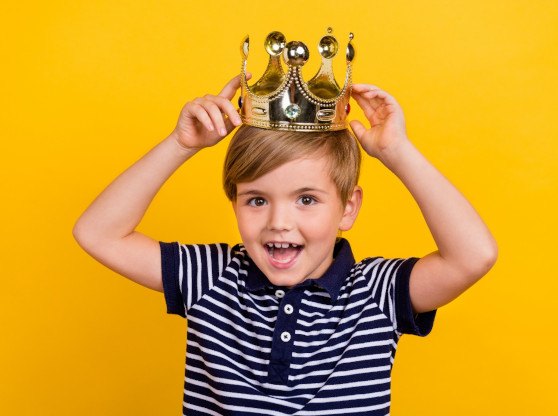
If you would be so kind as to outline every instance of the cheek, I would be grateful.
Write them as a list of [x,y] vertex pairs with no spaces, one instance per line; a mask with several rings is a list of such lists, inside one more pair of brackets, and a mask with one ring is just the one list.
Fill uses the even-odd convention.
[[237,227],[243,239],[246,239],[250,237],[255,235],[255,234],[259,228],[257,218],[257,216],[252,215],[248,215],[242,210],[235,211],[236,216]]
[[342,212],[328,210],[317,214],[316,213],[304,217],[300,223],[300,227],[316,235],[320,235],[329,236],[333,232],[336,234],[342,218]]

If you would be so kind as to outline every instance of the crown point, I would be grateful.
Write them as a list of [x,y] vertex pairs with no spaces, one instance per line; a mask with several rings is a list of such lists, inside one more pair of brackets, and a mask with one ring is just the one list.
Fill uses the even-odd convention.
[[279,56],[284,48],[286,43],[286,39],[284,35],[280,32],[274,31],[267,36],[264,44],[265,48],[269,55],[274,56]]
[[349,63],[353,61],[355,56],[355,52],[354,48],[350,42],[349,42],[347,46],[346,53],[346,58]]
[[327,29],[327,33],[330,34],[334,31],[333,30],[332,27],[328,27]]
[[349,35],[349,41],[352,41],[353,40],[354,36],[353,32],[350,32]]
[[303,66],[307,61],[309,57],[309,51],[305,44],[301,42],[297,41],[290,41],[286,46],[284,53],[284,58],[288,65],[293,66]]
[[338,43],[336,39],[332,36],[326,35],[320,41],[318,47],[320,53],[324,58],[329,59],[333,58],[337,54],[338,48]]
[[247,34],[243,40],[241,44],[241,53],[244,59],[247,59],[249,51],[249,37]]

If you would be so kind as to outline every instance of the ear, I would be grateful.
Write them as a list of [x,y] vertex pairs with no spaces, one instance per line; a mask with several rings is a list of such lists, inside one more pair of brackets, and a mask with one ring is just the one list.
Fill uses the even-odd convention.
[[363,189],[359,186],[355,186],[353,191],[345,206],[343,215],[341,221],[339,225],[339,230],[343,231],[347,231],[351,229],[359,213],[362,202],[363,194]]

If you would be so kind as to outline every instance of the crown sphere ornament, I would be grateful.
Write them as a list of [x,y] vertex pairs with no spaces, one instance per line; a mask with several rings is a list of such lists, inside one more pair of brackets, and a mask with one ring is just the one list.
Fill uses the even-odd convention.
[[[249,87],[246,77],[246,69],[249,50],[249,36],[245,37],[241,44],[242,65],[241,74],[241,95],[239,99],[239,112],[244,124],[266,129],[311,132],[329,130],[342,130],[347,128],[346,118],[351,109],[349,103],[352,83],[351,74],[351,67],[355,54],[354,48],[352,44],[353,34],[349,33],[349,39],[346,50],[346,62],[347,66],[343,88],[339,86],[333,73],[332,60],[337,54],[339,49],[338,41],[332,34],[332,29],[328,27],[327,34],[321,38],[317,48],[323,60],[318,71],[308,82],[303,80],[301,69],[309,59],[310,53],[306,45],[299,41],[287,41],[282,33],[276,31],[269,33],[263,45],[270,57],[266,70],[259,80]],[[287,72],[284,71],[281,58],[287,66]]]

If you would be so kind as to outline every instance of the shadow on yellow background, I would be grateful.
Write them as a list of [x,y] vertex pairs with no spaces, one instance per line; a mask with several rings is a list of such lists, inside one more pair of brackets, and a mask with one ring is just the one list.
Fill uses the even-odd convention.
[[[439,311],[433,333],[424,339],[405,336],[400,343],[393,378],[393,415],[522,415],[558,413],[556,401],[556,280],[557,190],[558,7],[554,1],[518,1],[335,2],[196,2],[170,1],[18,2],[3,6],[0,27],[2,65],[0,117],[2,186],[2,250],[0,415],[178,415],[182,399],[185,320],[166,315],[163,296],[124,279],[92,260],[74,242],[71,232],[75,220],[109,182],[171,132],[183,103],[204,93],[217,93],[225,82],[240,71],[239,40],[249,32],[252,42],[249,68],[258,76],[265,66],[265,51],[259,47],[270,30],[281,30],[290,39],[304,40],[312,49],[329,24],[341,41],[352,31],[357,52],[353,80],[377,84],[394,95],[404,107],[410,139],[469,197],[499,241],[500,257],[496,267],[465,295]],[[160,241],[237,243],[234,217],[219,184],[226,143],[205,151],[183,166],[160,191],[139,229]],[[347,234],[359,259],[367,255],[420,256],[434,250],[434,244],[414,202],[397,179],[378,162],[367,157],[363,167],[364,206],[355,229]],[[309,63],[308,75],[316,69],[317,62]]]

